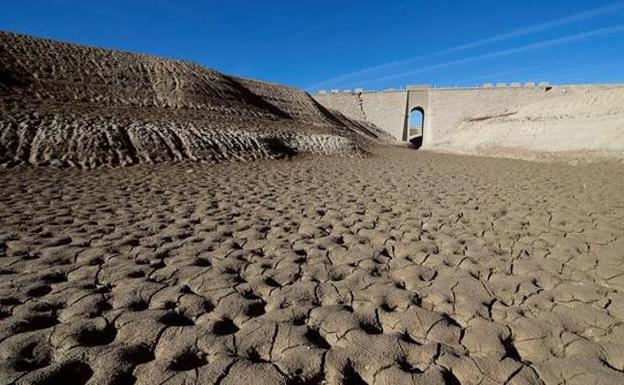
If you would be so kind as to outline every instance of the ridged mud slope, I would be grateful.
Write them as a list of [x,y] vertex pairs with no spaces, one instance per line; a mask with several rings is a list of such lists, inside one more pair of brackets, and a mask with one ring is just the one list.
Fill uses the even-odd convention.
[[342,152],[357,153],[369,138],[379,134],[369,128],[335,114],[320,106],[306,92],[282,86],[234,78],[191,63],[63,43],[42,39],[0,32],[0,164],[19,163],[73,165],[87,167],[189,159],[211,161],[231,159],[272,158],[301,152],[322,153]]

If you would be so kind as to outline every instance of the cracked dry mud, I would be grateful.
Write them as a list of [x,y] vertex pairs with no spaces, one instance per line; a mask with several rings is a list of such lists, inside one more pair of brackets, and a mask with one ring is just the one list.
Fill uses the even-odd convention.
[[3,383],[34,384],[433,384],[624,384],[624,185],[624,167],[610,163],[576,166],[446,155],[385,148],[365,159],[330,157],[208,165],[189,163],[85,171],[76,169],[18,168],[0,171],[0,219],[0,378]]

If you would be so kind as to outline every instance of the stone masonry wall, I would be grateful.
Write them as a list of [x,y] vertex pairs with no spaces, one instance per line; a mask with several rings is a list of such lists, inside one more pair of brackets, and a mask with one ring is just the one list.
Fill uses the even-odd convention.
[[346,116],[350,118],[365,121],[366,119],[362,106],[360,97],[358,94],[348,93],[341,93],[339,94],[317,94],[313,95],[314,99],[327,108],[330,108],[339,111]]
[[371,123],[391,134],[396,140],[405,140],[404,131],[410,109],[416,106],[423,108],[425,113],[423,144],[425,148],[451,148],[455,150],[484,151],[486,147],[521,148],[530,151],[573,151],[589,149],[595,150],[624,148],[624,137],[620,138],[624,128],[624,85],[576,85],[556,86],[527,84],[523,87],[518,85],[491,87],[405,90],[391,91],[320,94],[313,96],[323,105],[341,112],[348,116]]
[[397,140],[401,140],[403,132],[406,115],[407,91],[385,91],[383,92],[343,93],[317,94],[313,96],[318,102],[328,108],[336,110],[353,119],[369,122],[389,133]]

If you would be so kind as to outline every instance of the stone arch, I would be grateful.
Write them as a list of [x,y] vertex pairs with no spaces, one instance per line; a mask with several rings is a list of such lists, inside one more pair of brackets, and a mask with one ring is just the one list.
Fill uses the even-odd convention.
[[[426,87],[417,87],[413,86],[408,89],[405,110],[404,128],[402,138],[403,141],[412,143],[417,148],[427,143],[432,139],[430,134],[431,118],[431,112],[428,107],[429,107],[430,88]],[[423,124],[417,126],[420,131],[420,135],[412,135],[411,126],[415,119],[414,114],[418,114],[420,118],[418,122]]]
[[425,121],[426,117],[424,108],[418,105],[411,107],[409,112],[406,127],[406,131],[404,134],[404,140],[410,142],[418,148],[422,146],[424,135]]
[[424,127],[425,115],[425,110],[420,106],[416,106],[411,109],[408,120],[408,127],[409,129],[408,134],[408,138],[415,136],[422,136]]

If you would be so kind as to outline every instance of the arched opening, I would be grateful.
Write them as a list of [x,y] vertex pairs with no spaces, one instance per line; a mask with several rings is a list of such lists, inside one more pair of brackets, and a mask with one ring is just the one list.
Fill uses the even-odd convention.
[[423,140],[423,136],[425,117],[424,109],[421,107],[415,107],[410,110],[408,125],[408,132],[407,139],[414,147],[419,148],[422,146]]

